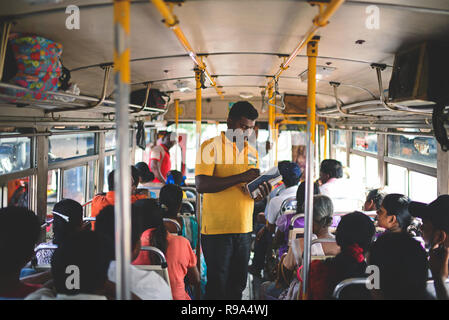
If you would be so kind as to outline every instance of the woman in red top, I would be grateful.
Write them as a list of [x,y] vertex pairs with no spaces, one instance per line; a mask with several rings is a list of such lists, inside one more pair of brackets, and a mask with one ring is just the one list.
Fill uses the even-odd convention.
[[[141,246],[153,246],[161,250],[165,255],[167,262],[172,294],[174,300],[191,300],[185,289],[185,285],[184,280],[187,275],[188,284],[195,285],[200,282],[200,276],[196,265],[197,260],[188,240],[182,236],[178,236],[168,233],[163,223],[162,212],[155,199],[139,200],[134,204],[142,209],[144,229],[148,229],[141,235]],[[141,251],[138,257],[133,263],[135,265],[147,265],[152,264],[149,252]]]
[[[331,299],[334,290],[337,284],[345,279],[357,277],[366,277],[365,273],[367,266],[365,259],[365,254],[369,248],[374,238],[375,232],[375,227],[373,221],[366,215],[359,212],[353,212],[342,217],[336,231],[336,242],[341,247],[341,252],[333,258],[325,260],[316,260],[311,263],[310,267],[308,292],[307,299],[312,300],[316,300]],[[370,294],[365,287],[355,286],[351,286],[344,290],[340,296],[341,299],[370,299]]]

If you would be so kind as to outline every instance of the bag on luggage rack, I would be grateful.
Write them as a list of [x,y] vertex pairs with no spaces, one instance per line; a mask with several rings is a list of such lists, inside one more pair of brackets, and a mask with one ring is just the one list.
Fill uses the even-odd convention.
[[[150,89],[147,105],[147,107],[162,109],[166,109],[168,104],[169,100],[169,96],[157,89]],[[142,105],[144,104],[147,89],[139,89],[131,93],[130,100],[131,104]],[[168,98],[166,101],[165,98]]]
[[[25,98],[31,98],[41,100],[45,100],[49,98],[49,94],[43,94],[42,91],[57,91],[62,70],[60,59],[62,52],[62,45],[51,40],[36,35],[15,33],[10,36],[9,41],[9,55],[5,69],[6,80],[10,83],[29,89],[33,92],[10,89],[2,91],[16,97]],[[12,53],[13,59],[10,58]]]

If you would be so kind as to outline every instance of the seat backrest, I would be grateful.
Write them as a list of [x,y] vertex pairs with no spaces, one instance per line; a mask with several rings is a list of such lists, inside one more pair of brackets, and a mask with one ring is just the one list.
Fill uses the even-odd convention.
[[158,256],[160,260],[160,264],[144,265],[135,265],[138,269],[150,271],[154,271],[160,275],[168,284],[171,289],[171,287],[170,280],[168,272],[168,267],[166,259],[164,253],[157,248],[156,247],[148,246],[142,246],[140,251],[145,251],[154,253]]
[[333,298],[338,299],[339,299],[342,290],[349,286],[358,285],[365,285],[370,282],[368,278],[350,278],[342,281],[336,286],[333,292]]
[[[181,233],[182,229],[181,225],[176,220],[168,218],[163,218],[163,222],[168,224],[169,225],[174,226],[172,227],[176,228],[176,232],[170,232],[173,234],[179,235]],[[171,229],[170,226],[169,229]]]
[[286,211],[295,212],[296,212],[297,208],[297,203],[296,196],[292,197],[290,197],[286,199],[283,201],[281,206],[280,213],[282,215],[286,214]]
[[186,214],[194,214],[195,212],[195,208],[191,202],[187,200],[183,200],[182,202],[181,213]]

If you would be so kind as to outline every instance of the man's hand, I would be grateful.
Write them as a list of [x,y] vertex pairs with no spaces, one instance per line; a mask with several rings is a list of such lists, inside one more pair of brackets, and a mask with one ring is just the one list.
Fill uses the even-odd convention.
[[449,248],[443,247],[432,249],[429,252],[429,265],[432,275],[434,279],[439,278],[445,280],[448,278],[448,268],[449,252]]
[[266,227],[264,227],[266,226],[262,227],[259,231],[256,236],[256,241],[260,241],[260,240],[265,232]]
[[252,168],[240,174],[240,180],[244,183],[248,183],[260,176],[260,170],[258,169]]
[[259,196],[254,200],[256,201],[260,201],[267,197],[270,194],[271,190],[272,187],[270,183],[266,182],[265,182],[260,185],[259,186],[258,188],[260,192]]

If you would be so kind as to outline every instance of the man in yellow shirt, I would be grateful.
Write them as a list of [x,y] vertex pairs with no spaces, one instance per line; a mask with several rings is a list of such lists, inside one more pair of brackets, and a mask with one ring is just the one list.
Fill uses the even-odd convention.
[[[207,267],[207,274],[206,299],[241,299],[242,293],[246,286],[250,250],[254,201],[243,188],[245,184],[253,180],[259,176],[257,151],[248,143],[248,139],[252,134],[258,114],[257,110],[248,102],[241,101],[234,104],[229,113],[227,121],[228,130],[216,137],[203,142],[197,156],[195,171],[195,181],[198,192],[204,193],[201,226],[202,239],[201,243]],[[260,196],[257,200],[261,200],[269,194],[271,187],[267,182],[259,186]]]

